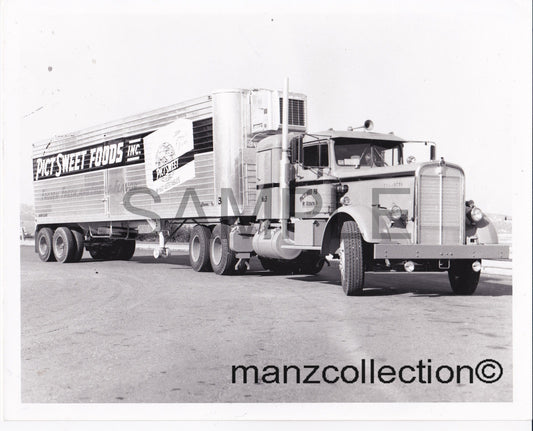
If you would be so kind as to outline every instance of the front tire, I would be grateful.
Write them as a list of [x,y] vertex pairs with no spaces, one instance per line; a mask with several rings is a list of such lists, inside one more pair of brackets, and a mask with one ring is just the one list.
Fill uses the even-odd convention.
[[237,260],[234,253],[229,247],[229,233],[230,227],[225,224],[218,224],[213,230],[210,240],[209,251],[211,265],[214,272],[219,275],[226,275],[233,274]]
[[192,230],[189,243],[189,262],[194,271],[199,272],[206,272],[212,270],[210,259],[210,242],[211,232],[208,227],[200,225],[196,225]]
[[450,263],[450,268],[448,271],[448,276],[453,293],[457,295],[471,295],[476,291],[480,276],[480,271],[477,272],[472,269],[472,265],[475,260],[470,260],[452,260]]
[[76,250],[76,243],[73,235],[70,229],[66,227],[58,227],[54,233],[53,238],[53,247],[54,255],[57,261],[61,263],[66,263],[71,261],[73,257]]
[[342,224],[340,246],[337,252],[339,256],[339,268],[341,275],[342,286],[344,291],[347,296],[357,296],[363,293],[364,279],[363,241],[356,221],[347,221]]
[[39,257],[41,261],[46,262],[55,261],[55,257],[53,251],[53,233],[52,229],[48,228],[41,228],[37,235],[37,249]]

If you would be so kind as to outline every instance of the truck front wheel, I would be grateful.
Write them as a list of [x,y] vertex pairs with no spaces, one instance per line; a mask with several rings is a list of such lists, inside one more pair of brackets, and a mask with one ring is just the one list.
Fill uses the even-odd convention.
[[53,233],[52,229],[48,228],[41,228],[37,235],[37,249],[39,257],[43,262],[55,261],[52,244],[53,240]]
[[213,230],[211,235],[209,248],[210,260],[213,271],[217,274],[222,275],[226,275],[234,273],[234,269],[237,262],[235,255],[229,247],[229,226],[225,224],[218,224]]
[[55,258],[58,262],[63,263],[70,262],[72,259],[76,250],[76,243],[73,235],[70,229],[66,227],[58,227],[54,233],[53,238],[53,249]]
[[209,249],[211,233],[210,229],[208,227],[200,225],[196,225],[192,230],[189,243],[189,258],[190,264],[194,271],[201,272],[211,271],[210,255]]
[[471,295],[476,291],[480,276],[480,271],[477,272],[473,270],[472,265],[476,260],[454,260],[450,262],[450,268],[448,271],[448,275],[452,291],[457,295]]
[[364,270],[362,237],[357,224],[355,221],[347,221],[343,223],[341,231],[340,246],[336,253],[339,255],[339,268],[341,275],[342,286],[346,295],[351,296],[361,295],[363,290],[364,280]]

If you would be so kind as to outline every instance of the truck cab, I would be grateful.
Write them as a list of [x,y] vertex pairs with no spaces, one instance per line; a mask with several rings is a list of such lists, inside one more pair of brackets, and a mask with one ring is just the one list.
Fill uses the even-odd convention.
[[[464,173],[460,166],[449,163],[442,158],[437,161],[435,143],[408,141],[395,135],[354,130],[340,131],[330,130],[313,134],[289,134],[290,162],[290,223],[285,243],[278,241],[278,249],[314,251],[331,261],[338,261],[344,292],[349,295],[361,294],[364,283],[364,273],[368,271],[448,271],[452,288],[457,294],[472,294],[477,286],[482,258],[507,258],[508,248],[498,244],[497,234],[489,219],[472,201],[466,200]],[[282,145],[280,135],[267,138],[258,144],[258,182],[267,159],[264,152],[273,151],[271,160],[278,160]],[[282,219],[276,199],[280,185],[272,173],[269,184],[259,184],[272,190],[272,211],[269,229],[276,229],[276,218]],[[259,220],[265,216],[258,214]]]

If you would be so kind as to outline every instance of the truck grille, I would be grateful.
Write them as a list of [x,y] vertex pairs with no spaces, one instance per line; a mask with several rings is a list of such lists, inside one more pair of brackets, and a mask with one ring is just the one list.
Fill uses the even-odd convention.
[[421,167],[419,172],[417,188],[418,199],[417,212],[417,244],[464,244],[465,219],[464,188],[464,175],[460,169],[448,165],[442,166],[434,164]]

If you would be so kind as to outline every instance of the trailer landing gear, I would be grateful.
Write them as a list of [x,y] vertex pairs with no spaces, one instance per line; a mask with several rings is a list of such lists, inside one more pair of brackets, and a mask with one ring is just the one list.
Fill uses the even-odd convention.
[[155,248],[153,252],[153,256],[156,260],[160,257],[166,258],[170,256],[171,255],[170,251],[166,246],[166,242],[165,235],[164,231],[159,231],[159,242],[158,247]]
[[166,247],[158,247],[154,249],[153,253],[153,257],[156,259],[158,259],[159,257],[166,258],[167,258],[172,255],[171,254],[170,250]]

